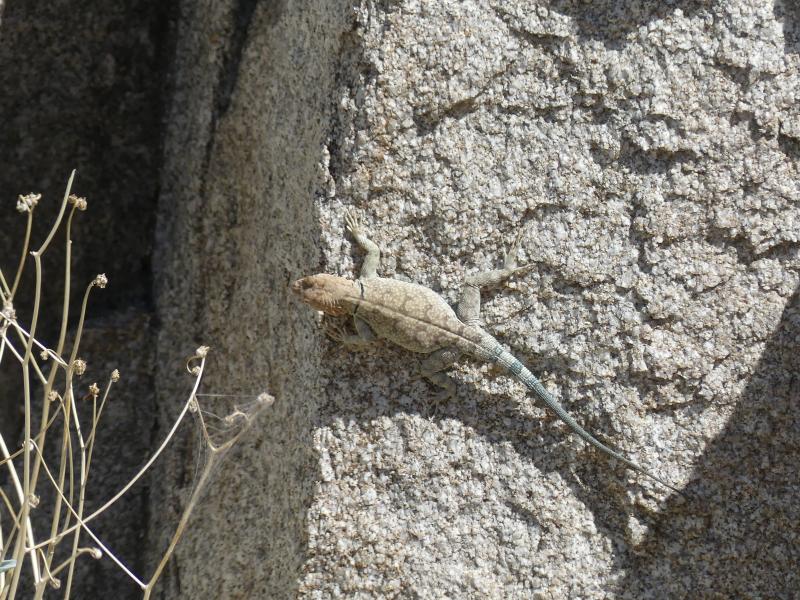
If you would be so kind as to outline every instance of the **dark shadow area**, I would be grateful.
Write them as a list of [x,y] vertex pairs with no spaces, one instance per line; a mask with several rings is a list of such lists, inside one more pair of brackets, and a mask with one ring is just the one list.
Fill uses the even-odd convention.
[[[168,29],[168,12],[157,2],[110,4],[99,10],[94,3],[75,1],[67,2],[26,2],[6,5],[0,36],[0,81],[6,93],[0,95],[0,182],[4,191],[0,221],[3,231],[24,231],[24,221],[13,208],[17,193],[42,192],[32,238],[40,244],[54,219],[71,169],[78,169],[73,192],[87,198],[90,209],[75,219],[73,275],[81,287],[104,269],[112,283],[94,303],[95,311],[113,310],[133,304],[150,306],[150,265],[157,194],[162,88],[165,82],[163,43]],[[3,270],[10,270],[18,255],[17,237],[3,236]],[[60,275],[62,254],[54,250],[44,263],[48,276]],[[60,299],[57,285],[48,288],[43,302]]]
[[800,587],[800,488],[798,482],[800,471],[800,355],[797,350],[800,337],[800,293],[799,289],[785,308],[781,321],[725,430],[707,447],[692,483],[688,488],[689,500],[670,499],[659,519],[663,527],[651,532],[624,565],[627,575],[621,582],[621,590],[628,598],[796,598]]
[[[703,162],[703,158],[689,150],[667,152],[662,150],[645,151],[631,143],[623,137],[619,155],[615,161],[618,167],[636,175],[661,175],[665,176],[677,165],[687,165],[694,166]],[[598,152],[592,149],[592,156],[598,164],[608,164],[608,160]]]
[[[108,444],[89,490],[90,499],[107,499],[123,477],[134,472],[142,456],[142,438],[149,442],[153,426],[152,407],[137,398],[152,398],[151,370],[139,368],[151,361],[152,276],[151,255],[158,189],[162,108],[175,7],[150,0],[120,3],[98,3],[81,0],[55,2],[35,0],[6,4],[0,29],[0,111],[0,232],[0,266],[6,276],[13,278],[20,255],[26,218],[15,210],[16,195],[37,192],[43,194],[35,213],[31,247],[39,248],[56,217],[71,169],[78,169],[72,193],[88,198],[88,211],[76,214],[73,222],[71,320],[73,331],[86,285],[100,272],[108,274],[108,288],[93,291],[87,315],[87,336],[80,348],[99,384],[107,378],[106,368],[119,368],[123,374],[116,398],[130,398],[138,406],[134,421],[108,418],[98,439]],[[60,323],[64,276],[65,237],[63,231],[56,236],[43,261],[42,309],[36,337],[55,346]],[[81,557],[81,584],[73,589],[73,598],[104,597],[110,589],[118,590],[119,599],[140,597],[138,590],[111,563]],[[0,373],[0,426],[10,444],[19,442],[23,415],[19,364],[5,356]],[[120,551],[138,564],[146,492],[140,488],[110,518]],[[33,263],[30,259],[14,304],[20,322],[30,324],[33,295]],[[8,471],[1,470],[0,485],[4,483]],[[109,455],[118,459],[103,467]],[[48,484],[40,478],[43,495]],[[84,389],[91,381],[79,382]]]
[[795,0],[774,0],[773,9],[775,18],[783,23],[783,32],[786,53],[800,53],[800,3]]

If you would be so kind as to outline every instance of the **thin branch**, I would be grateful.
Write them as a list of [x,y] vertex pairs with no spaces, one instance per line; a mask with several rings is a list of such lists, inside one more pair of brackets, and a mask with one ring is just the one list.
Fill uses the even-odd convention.
[[34,208],[32,206],[28,212],[26,231],[19,263],[15,278],[10,293],[9,301],[13,301],[15,295],[24,269],[28,251],[32,226]]
[[[114,562],[132,579],[144,590],[145,584],[123,564],[97,536],[87,525],[87,520],[80,519],[77,513],[63,494],[62,490],[58,486],[52,474],[44,461],[42,461],[42,465],[47,476],[57,493],[61,498],[64,505],[72,514],[76,519],[77,523],[74,527],[84,529],[87,533],[104,552]],[[62,538],[69,532],[65,531],[58,535],[58,539]],[[39,546],[27,550],[29,551],[36,550]],[[42,453],[36,446],[37,453]]]
[[[194,400],[194,396],[199,386],[204,368],[205,364],[204,358],[198,371],[196,380],[189,398],[185,403],[175,422],[163,441],[156,451],[146,463],[126,485],[110,499],[98,509],[83,519],[83,523],[88,523],[101,514],[117,501],[138,481],[157,459],[172,439]],[[59,538],[72,532],[80,525],[75,525],[59,533]],[[37,543],[35,548],[47,545],[48,541]]]

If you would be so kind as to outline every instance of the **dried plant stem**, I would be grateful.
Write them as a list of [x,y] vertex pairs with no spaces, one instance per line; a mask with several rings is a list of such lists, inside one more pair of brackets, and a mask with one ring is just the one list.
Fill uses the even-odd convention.
[[[83,441],[80,437],[80,430],[74,405],[74,395],[72,389],[72,380],[74,372],[74,365],[76,360],[85,319],[85,316],[89,295],[94,283],[90,283],[85,290],[76,335],[68,365],[65,387],[66,391],[65,401],[65,420],[62,441],[61,456],[58,481],[58,489],[63,491],[67,468],[67,463],[71,463],[72,453],[69,449],[71,445],[71,436],[69,422],[72,417],[75,422],[82,453],[82,465],[86,466],[85,461]],[[51,525],[51,542],[46,553],[46,563],[51,566],[57,543],[57,536],[61,522],[61,497],[59,494],[55,500]],[[69,523],[69,512],[65,517],[65,525]],[[65,592],[67,599],[69,595],[69,587]],[[70,479],[72,482],[72,469],[70,468]],[[71,493],[74,488],[71,484],[69,488]],[[77,536],[74,545],[77,547]],[[81,480],[85,475],[81,473]],[[34,600],[40,600],[37,596]]]
[[[93,401],[93,414],[92,427],[88,444],[88,449],[81,433],[76,411],[76,431],[79,440],[81,456],[81,466],[78,509],[76,515],[77,522],[82,522],[85,503],[85,496],[94,445],[95,433],[100,414],[97,412],[96,397]],[[64,600],[69,600],[74,572],[74,560],[69,566],[66,589],[64,597]],[[78,547],[80,532],[80,528],[74,531],[72,554],[76,555],[78,551]],[[100,407],[101,413],[103,407],[112,383],[110,378]]]
[[205,465],[182,514],[180,520],[172,537],[169,545],[151,578],[144,589],[142,600],[149,600],[153,589],[167,563],[171,557],[176,546],[183,534],[208,478],[216,461],[213,452],[211,458]]
[[79,548],[66,560],[52,570],[48,572],[50,578],[55,578],[55,576],[67,566],[74,563],[79,556],[83,554],[88,554],[92,555],[99,554],[95,548]]
[[[41,254],[34,253],[36,269],[36,279],[33,314],[29,337],[22,365],[24,404],[25,413],[24,418],[23,475],[23,497],[21,501],[21,511],[20,520],[23,524],[28,522],[32,490],[30,485],[31,465],[30,461],[31,419],[31,398],[29,364],[30,364],[32,348],[39,314],[41,295]],[[26,549],[28,528],[20,528],[20,534],[16,541],[13,557],[18,566],[22,564]],[[18,567],[13,570],[9,591],[10,597],[14,597],[19,581],[19,577],[22,569]],[[39,565],[35,553],[30,553],[31,565],[34,575],[34,584],[38,585],[40,578]]]
[[[23,469],[23,498],[21,502],[20,523],[29,523],[30,503],[34,491],[31,486],[31,414],[30,365],[33,345],[40,309],[42,277],[41,257],[58,229],[66,207],[75,173],[73,169],[68,181],[66,190],[59,214],[46,239],[38,251],[33,252],[35,267],[35,279],[34,304],[29,336],[22,364],[23,387],[25,416],[24,422]],[[16,541],[13,557],[17,562],[18,567],[13,570],[8,595],[11,599],[15,596],[27,543],[29,531],[27,526],[20,528],[20,534]],[[41,581],[39,565],[35,552],[30,552],[30,559],[35,585]]]
[[[24,416],[24,441],[12,455],[0,433],[0,467],[10,474],[0,491],[0,600],[16,600],[18,596],[31,597],[21,589],[31,586],[34,600],[42,600],[48,587],[61,588],[62,600],[70,600],[76,577],[75,560],[86,553],[98,559],[105,555],[141,589],[148,600],[188,526],[203,491],[223,456],[247,429],[259,411],[273,401],[266,393],[258,396],[257,403],[238,406],[225,416],[207,412],[200,406],[197,393],[204,373],[207,347],[199,348],[186,364],[194,379],[192,390],[162,442],[128,482],[98,509],[86,516],[88,490],[99,426],[113,383],[119,380],[119,372],[113,371],[102,395],[95,382],[89,388],[91,408],[78,407],[78,379],[87,367],[79,356],[91,287],[106,287],[106,275],[98,275],[85,289],[69,358],[64,359],[70,314],[72,243],[72,223],[76,210],[86,210],[86,200],[70,194],[75,173],[71,172],[58,215],[39,249],[28,253],[32,234],[33,210],[42,195],[19,196],[18,209],[28,214],[21,256],[12,282],[0,271],[0,363],[4,357],[17,361],[21,367]],[[189,411],[194,413],[208,453],[169,543],[150,579],[137,577],[94,533],[88,523],[110,508],[139,481],[168,447]],[[64,222],[66,231],[63,294],[59,337],[55,348],[46,347],[35,337],[42,312],[42,294],[51,281],[43,276],[43,257]],[[28,332],[17,320],[13,304],[15,296],[23,287],[22,278],[29,254],[34,262],[33,312]],[[31,515],[40,500],[37,491],[40,475],[53,486],[55,494],[46,493],[49,535],[39,533],[40,542],[35,539]],[[52,434],[50,428],[57,420],[64,429]],[[29,559],[31,570],[24,578],[20,576]],[[88,547],[80,547],[87,534],[93,540]],[[45,454],[58,456],[48,464]],[[39,396],[43,406],[34,406]],[[64,586],[59,578],[66,572]],[[42,363],[49,360],[49,372]],[[73,205],[67,216],[67,204]],[[71,535],[71,544],[63,543]]]
[[[0,466],[4,465],[8,461],[15,459],[23,453],[23,448],[21,447],[13,453],[9,455],[0,459]],[[60,412],[61,408],[59,407],[56,412],[50,415],[50,419],[45,428],[42,428],[46,431],[53,423]],[[41,447],[40,441],[44,430],[35,438],[36,443]]]
[[[144,590],[145,584],[122,563],[116,556],[96,535],[88,526],[85,520],[80,519],[69,501],[64,497],[63,493],[47,467],[44,461],[42,463],[46,474],[66,507],[75,517],[77,522],[75,527],[84,529],[87,533],[110,559],[114,562],[133,580]],[[62,537],[70,532],[63,532],[60,537]],[[40,452],[37,447],[37,452]]]
[[[86,447],[82,436],[79,429],[76,427],[79,442],[81,466],[79,488],[78,511],[75,513],[76,519],[80,524],[84,508],[85,493],[88,475],[88,469],[86,457]],[[64,600],[69,600],[74,573],[74,560],[69,566],[66,589],[64,596]],[[72,556],[77,553],[81,529],[79,528],[74,531],[73,537]],[[75,412],[76,418],[77,425],[77,412]]]
[[54,224],[49,233],[48,236],[39,249],[35,254],[42,255],[46,250],[59,227],[65,211],[71,191],[72,186],[76,170],[73,170],[69,177],[59,213]]
[[[9,458],[8,449],[2,436],[0,436],[0,452],[7,460],[9,474],[18,497],[21,507],[24,500],[24,490],[12,462]],[[33,541],[33,534],[32,525],[28,517],[25,521],[25,529],[27,530],[29,538]],[[17,525],[15,531],[22,529],[20,525],[23,521],[20,514],[15,516],[15,521]],[[9,544],[13,539],[13,535],[9,540]],[[0,594],[1,599],[6,597]]]
[[[127,484],[99,508],[83,519],[82,523],[88,523],[104,512],[124,495],[139,480],[158,458],[171,441],[190,408],[194,400],[194,396],[201,382],[205,361],[203,361],[196,376],[195,382],[189,398],[185,403],[181,411],[175,420],[172,427],[158,448],[150,458],[131,479]],[[58,536],[58,539],[73,532],[80,525],[76,524],[60,532]],[[49,542],[49,540],[36,544],[35,548],[46,546]]]
[[0,271],[0,302],[4,305],[9,301],[11,292],[10,288],[1,270]]
[[[183,512],[169,545],[144,591],[143,600],[149,600],[153,589],[173,553],[176,546],[186,529],[191,515],[198,502],[203,489],[216,465],[246,430],[247,426],[239,430],[237,434],[233,436],[220,445],[216,445],[210,438],[207,427],[202,416],[202,411],[198,410],[196,414],[201,424],[201,429],[211,454],[201,473]],[[272,403],[273,398],[267,395],[262,395],[257,398],[262,409]],[[247,417],[242,412],[234,411],[233,415]],[[248,427],[253,419],[247,419]],[[193,396],[193,402],[197,398]]]
[[24,268],[27,256],[29,245],[33,219],[33,207],[28,211],[26,231],[19,263],[14,282],[9,295],[9,301],[13,302],[13,299],[16,293]]
[[93,409],[92,429],[87,439],[88,449],[87,472],[90,468],[93,453],[96,430],[98,425],[111,388],[115,380],[113,374],[105,388],[103,397],[98,410],[95,398]]
[[[58,343],[54,353],[59,359],[53,361],[43,392],[41,424],[48,423],[48,419],[50,407],[50,395],[60,366],[67,366],[61,357],[65,343],[68,324],[69,306],[69,299],[71,288],[71,224],[74,213],[74,207],[67,221],[65,257],[64,291],[62,305],[61,324]],[[33,467],[31,477],[34,489],[37,487],[41,458],[37,455]],[[39,442],[41,449],[45,447],[47,429],[43,428],[40,435]],[[65,196],[65,201],[68,200],[72,180],[71,176]]]
[[[28,341],[27,332],[21,329],[15,321],[10,323],[23,345],[27,345]],[[7,338],[2,339],[3,341],[15,357],[21,364],[24,359],[23,355],[18,352]],[[31,356],[30,364],[33,366],[34,374],[36,375],[40,382],[44,382],[44,376],[39,368],[35,358]],[[34,345],[38,347],[41,345],[34,339]]]

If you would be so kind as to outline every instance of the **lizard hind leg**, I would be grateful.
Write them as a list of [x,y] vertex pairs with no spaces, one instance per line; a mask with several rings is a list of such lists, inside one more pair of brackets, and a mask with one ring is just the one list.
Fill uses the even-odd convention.
[[463,285],[461,298],[457,308],[457,315],[464,323],[470,326],[478,326],[480,312],[480,289],[499,285],[514,275],[529,269],[534,265],[528,264],[521,267],[517,265],[517,258],[521,237],[520,232],[504,257],[503,268],[480,272],[466,277]]
[[438,350],[428,355],[420,364],[420,375],[438,387],[443,389],[433,397],[433,413],[435,413],[435,407],[440,402],[448,400],[454,397],[456,392],[456,386],[452,379],[446,374],[443,371],[453,365],[459,358],[461,354],[458,349],[451,347],[447,347]]

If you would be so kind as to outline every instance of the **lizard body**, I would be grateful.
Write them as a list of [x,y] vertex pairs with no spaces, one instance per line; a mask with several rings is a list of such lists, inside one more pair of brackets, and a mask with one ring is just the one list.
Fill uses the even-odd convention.
[[362,231],[355,217],[348,212],[346,219],[348,229],[367,253],[359,279],[353,280],[326,274],[319,274],[299,279],[292,284],[292,291],[304,302],[316,309],[333,316],[352,315],[358,335],[347,335],[339,328],[331,326],[327,329],[330,336],[346,344],[361,345],[381,338],[413,352],[427,354],[421,365],[421,374],[434,384],[444,388],[444,395],[452,396],[455,390],[453,382],[442,372],[465,355],[480,361],[495,363],[511,374],[552,410],[575,433],[591,445],[659,483],[679,493],[678,489],[598,440],[579,425],[526,367],[479,325],[480,288],[496,285],[528,267],[518,267],[516,263],[517,242],[506,256],[502,269],[483,272],[467,278],[457,310],[453,309],[439,294],[421,285],[380,277],[376,273],[381,251]]

